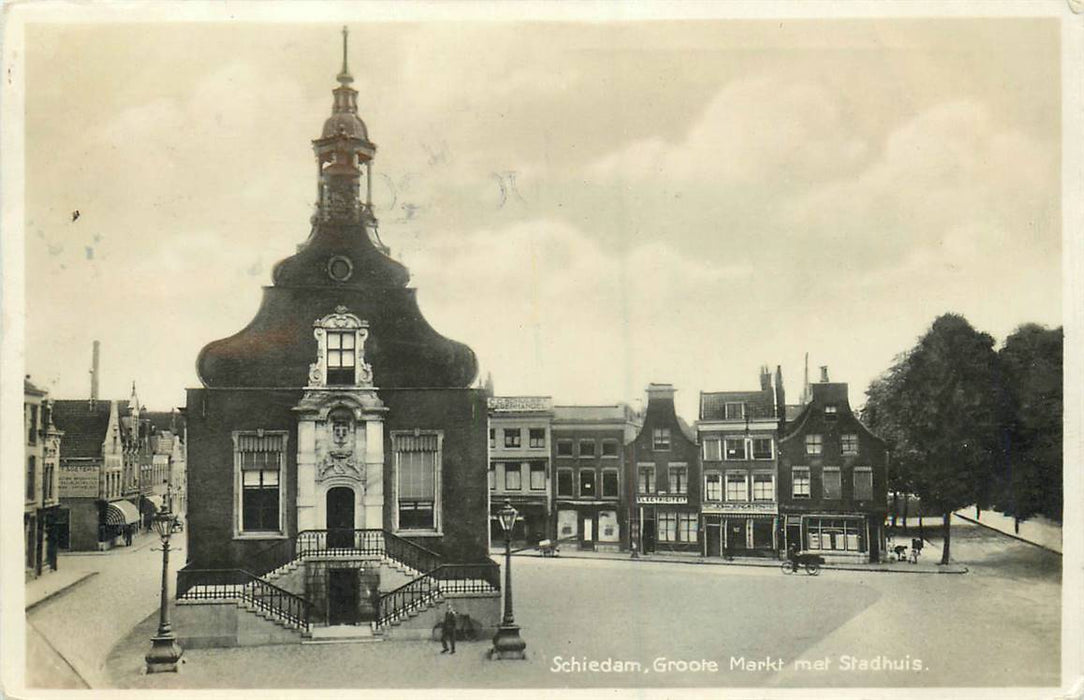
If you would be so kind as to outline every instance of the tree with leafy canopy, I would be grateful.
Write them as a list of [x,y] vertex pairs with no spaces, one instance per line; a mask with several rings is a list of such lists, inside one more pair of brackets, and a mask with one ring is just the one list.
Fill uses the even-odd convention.
[[1004,427],[1002,444],[1005,478],[997,503],[1000,510],[1013,516],[1018,531],[1019,522],[1035,515],[1043,515],[1060,522],[1062,506],[1062,412],[1063,406],[1062,375],[1063,328],[1047,329],[1036,324],[1027,324],[1018,328],[1006,340],[999,354],[1005,380],[1006,397],[1011,409],[1011,417]]
[[892,445],[892,461],[903,466],[909,483],[925,503],[942,513],[943,547],[941,564],[949,564],[952,511],[991,498],[990,485],[999,475],[999,434],[1004,415],[998,360],[992,336],[975,330],[961,315],[945,314],[936,319],[914,348],[898,357],[894,365],[870,387],[867,415],[873,429]]

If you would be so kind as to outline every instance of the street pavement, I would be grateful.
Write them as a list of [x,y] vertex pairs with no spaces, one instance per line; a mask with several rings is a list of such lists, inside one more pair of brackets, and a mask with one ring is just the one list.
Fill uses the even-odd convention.
[[[109,687],[105,663],[112,648],[130,634],[135,626],[157,610],[160,604],[161,552],[157,537],[149,533],[140,535],[130,548],[122,548],[107,552],[61,554],[57,570],[27,585],[27,605],[26,685],[30,687],[53,688],[92,688]],[[171,581],[175,582],[177,569],[184,565],[184,535],[178,534],[171,544]],[[60,591],[51,591],[63,579],[77,579],[78,584]]]
[[708,566],[609,559],[518,557],[513,562],[515,614],[528,648],[527,661],[487,661],[488,641],[460,644],[456,656],[440,654],[439,643],[394,642],[188,650],[179,674],[141,675],[142,657],[157,620],[150,614],[115,647],[107,663],[110,685],[122,688],[175,688],[680,687],[812,687],[1053,686],[1059,683],[1061,557],[975,526],[953,524],[953,559],[968,563],[970,573],[953,576],[904,576],[871,571],[825,570],[819,577],[782,575],[776,567]]

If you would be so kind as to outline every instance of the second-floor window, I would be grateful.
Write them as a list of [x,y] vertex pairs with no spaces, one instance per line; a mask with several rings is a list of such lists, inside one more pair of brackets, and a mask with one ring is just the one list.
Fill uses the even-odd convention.
[[240,528],[242,532],[281,532],[281,500],[280,477],[285,465],[286,435],[282,433],[243,433],[236,436],[237,462],[241,477]]
[[47,501],[53,498],[54,494],[53,482],[54,474],[54,467],[50,464],[45,464],[43,471],[43,499]]
[[746,447],[744,438],[729,438],[725,440],[726,460],[742,460],[746,459]]
[[605,469],[602,474],[602,497],[607,498],[615,498],[619,496],[619,486],[618,471],[615,469]]
[[579,457],[595,457],[595,440],[579,440]]
[[718,438],[705,438],[703,444],[703,459],[709,461],[718,461],[722,459],[721,454],[721,440]]
[[27,470],[26,474],[27,478],[26,491],[26,500],[30,501],[35,499],[36,458],[37,457],[32,455],[27,457]]
[[573,475],[571,469],[557,469],[557,495],[564,497],[573,497]]
[[29,426],[27,440],[29,444],[36,444],[38,435],[38,406],[35,404],[29,404]]
[[847,455],[857,455],[859,450],[858,443],[858,438],[857,434],[842,434],[840,437],[842,454]]
[[669,492],[675,494],[683,494],[687,493],[687,469],[682,465],[677,467],[669,467]]
[[823,499],[841,499],[841,480],[840,469],[835,467],[825,467],[822,474],[823,486]]
[[544,462],[532,462],[530,465],[530,490],[545,490],[546,486],[546,467]]
[[748,488],[747,475],[743,473],[728,473],[726,476],[726,501],[748,501]]
[[823,442],[823,436],[819,434],[807,434],[805,437],[805,446],[806,454],[811,455],[818,455],[822,454]]
[[640,467],[638,470],[638,493],[645,494],[656,493],[655,475],[655,471],[653,467]]
[[521,447],[521,432],[519,428],[511,429],[507,428],[503,430],[504,440],[504,448],[517,448]]
[[490,448],[495,448],[496,444],[496,429],[490,427],[489,432],[489,444]]
[[488,485],[490,491],[494,491],[496,482],[496,472],[495,463],[490,462],[488,472]]
[[775,496],[774,475],[763,473],[755,473],[753,476],[753,501],[775,501]]
[[810,471],[808,467],[792,467],[792,497],[797,499],[800,498],[810,498],[811,493],[810,486]]
[[557,456],[573,456],[573,441],[569,439],[561,439],[557,440],[556,449]]
[[355,385],[356,333],[353,329],[348,331],[327,331],[327,385]]
[[872,500],[873,496],[872,476],[872,469],[868,467],[856,467],[853,474],[854,488],[854,500]]
[[521,490],[521,483],[522,475],[519,463],[505,463],[505,490]]
[[593,497],[596,495],[595,484],[596,475],[594,469],[586,469],[580,471],[580,497]]
[[602,441],[602,456],[607,457],[615,457],[619,455],[618,441],[616,440],[607,439]]
[[529,428],[529,448],[545,448],[545,435],[546,432],[544,428]]
[[718,472],[707,472],[705,475],[705,490],[704,499],[707,501],[722,501],[722,485],[721,474]]
[[665,427],[653,429],[653,450],[670,450],[671,438],[670,429]]

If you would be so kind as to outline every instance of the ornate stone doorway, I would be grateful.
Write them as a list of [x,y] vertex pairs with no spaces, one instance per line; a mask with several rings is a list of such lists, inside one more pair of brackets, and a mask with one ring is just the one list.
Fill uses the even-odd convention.
[[335,487],[328,490],[326,496],[326,513],[327,545],[328,549],[348,549],[354,547],[355,509],[355,495],[353,489],[346,487]]

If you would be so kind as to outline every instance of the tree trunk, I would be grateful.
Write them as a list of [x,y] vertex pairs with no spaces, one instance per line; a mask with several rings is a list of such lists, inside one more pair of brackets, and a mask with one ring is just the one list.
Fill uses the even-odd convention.
[[892,500],[892,509],[891,526],[894,531],[897,526],[898,503],[899,497],[899,492],[896,490],[894,490]]
[[976,503],[975,510],[975,519],[980,521],[981,517],[981,507],[977,504]]
[[940,564],[945,565],[949,564],[950,552],[950,525],[951,511],[948,511],[943,514],[943,547],[942,556]]
[[1020,518],[1014,515],[1014,530],[1015,534],[1019,534]]
[[902,522],[903,520],[903,529],[906,530],[907,526],[908,513],[909,509],[909,503],[910,499],[909,496],[905,495],[903,505]]

